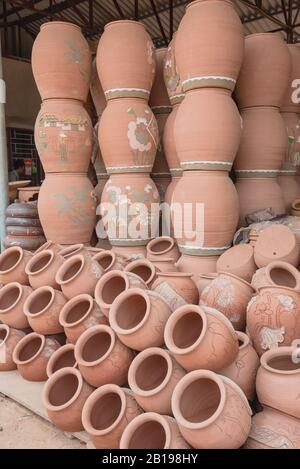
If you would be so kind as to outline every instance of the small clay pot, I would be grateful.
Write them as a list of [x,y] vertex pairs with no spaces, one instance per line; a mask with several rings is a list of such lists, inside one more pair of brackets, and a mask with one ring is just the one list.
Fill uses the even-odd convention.
[[16,282],[13,282],[3,286],[0,290],[0,320],[5,324],[9,326],[17,329],[21,329],[29,327],[29,322],[23,311],[24,304],[27,298],[33,291],[31,287],[24,285],[22,285]]
[[29,381],[36,381],[40,382],[48,380],[46,370],[48,362],[52,354],[60,347],[60,343],[56,340],[50,337],[46,337],[42,335],[32,332],[19,341],[13,352],[13,359],[17,366],[19,372],[23,378]]
[[129,366],[133,358],[133,351],[123,345],[118,339],[114,331],[108,325],[98,325],[90,328],[82,334],[75,344],[75,357],[82,375],[87,382],[94,387],[98,387],[106,384],[113,383],[119,385],[124,385],[127,381],[127,375]]
[[161,236],[149,241],[146,248],[147,250],[147,258],[154,258],[158,257],[163,258],[168,258],[168,259],[172,258],[174,263],[179,259],[180,253],[176,242],[173,238],[166,236]]
[[126,266],[124,270],[127,272],[131,272],[135,274],[141,278],[146,284],[149,288],[150,288],[156,279],[157,277],[157,270],[153,263],[147,259],[138,259],[133,261],[132,261],[128,264]]
[[1,253],[0,258],[0,283],[6,284],[12,282],[18,282],[24,285],[29,285],[28,275],[26,274],[25,269],[27,263],[32,256],[31,252],[23,250],[22,248],[17,246],[13,246],[8,248]]
[[80,254],[84,256],[88,256],[90,254],[88,250],[85,246],[84,244],[80,243],[76,244],[74,244],[70,246],[67,246],[61,249],[59,253],[64,259],[67,259],[75,255]]
[[43,286],[32,292],[27,298],[24,304],[23,310],[28,320],[30,327],[37,333],[45,335],[58,334],[64,332],[64,328],[59,321],[59,315],[61,310],[67,301],[62,292],[55,289],[49,286]]
[[118,449],[121,437],[124,430],[130,421],[138,415],[142,413],[142,409],[138,405],[129,389],[120,387],[114,384],[107,384],[99,388],[93,392],[84,405],[82,415],[82,421],[84,428],[89,435],[94,445],[98,449]]
[[107,324],[107,319],[103,314],[92,296],[86,294],[82,294],[76,296],[67,302],[60,312],[59,320],[64,329],[64,330],[69,342],[75,344],[77,340],[81,335],[84,332],[90,327],[101,324]]
[[60,244],[55,243],[49,240],[41,246],[35,251],[35,255],[36,254],[43,251],[44,250],[50,250],[56,253],[60,252],[62,248]]
[[156,412],[160,414],[172,415],[171,402],[172,393],[177,383],[186,373],[184,369],[179,365],[168,351],[161,348],[153,347],[144,350],[135,357],[130,366],[128,374],[128,383],[139,405],[147,412]]
[[297,267],[299,263],[299,244],[298,244],[294,233],[286,226],[278,224],[273,224],[262,231],[254,246],[254,258],[255,262],[258,267],[263,267],[274,261],[285,261]]
[[257,291],[262,287],[268,285],[269,282],[266,276],[266,267],[262,267],[262,268],[256,270],[256,271],[252,278],[251,283],[252,287]]
[[195,281],[196,284],[198,289],[199,295],[199,297],[201,297],[202,291],[216,278],[218,274],[216,273],[209,273],[205,274],[199,274],[198,277],[197,281]]
[[28,276],[30,285],[35,289],[45,286],[49,286],[54,288],[58,290],[60,287],[56,281],[55,278],[57,271],[64,262],[64,258],[59,254],[55,254],[54,251],[45,249],[38,253],[33,256],[26,265],[25,272]]
[[93,260],[95,260],[99,264],[101,269],[105,272],[107,272],[113,270],[123,270],[127,263],[127,259],[124,256],[116,255],[113,251],[109,250],[101,250],[103,251],[97,253],[93,256]]
[[80,432],[83,428],[81,417],[83,406],[87,399],[93,393],[93,388],[84,381],[79,371],[73,367],[67,367],[57,371],[49,378],[44,387],[42,397],[43,404],[46,409],[49,419],[59,428],[64,431],[71,432]]
[[78,365],[75,358],[74,351],[74,344],[67,343],[54,352],[50,358],[47,365],[46,371],[48,378],[57,371],[64,368],[69,367],[73,367],[77,369]]
[[160,295],[167,303],[170,307],[174,312],[177,308],[186,304],[197,304],[199,300],[198,290],[192,278],[192,273],[176,272],[157,273],[157,279],[152,286],[152,290]]
[[217,272],[228,272],[233,274],[249,282],[250,282],[257,268],[254,261],[254,254],[253,247],[249,244],[240,244],[230,248],[221,255],[217,261]]
[[11,328],[4,324],[0,324],[0,371],[9,371],[13,370],[17,368],[17,366],[14,362],[12,357],[14,349],[19,341],[25,336],[25,333],[16,329]]
[[190,447],[182,437],[175,419],[166,415],[160,415],[159,413],[147,412],[135,417],[126,427],[122,435],[120,443],[120,449],[169,449],[189,449]]
[[296,290],[300,290],[300,274],[297,268],[290,264],[286,262],[280,261],[275,261],[267,265],[265,269],[265,276],[267,281],[266,285],[274,285],[287,287],[292,288]]
[[174,258],[161,258],[158,256],[154,257],[149,255],[148,259],[156,268],[159,272],[177,272],[178,270],[174,262]]

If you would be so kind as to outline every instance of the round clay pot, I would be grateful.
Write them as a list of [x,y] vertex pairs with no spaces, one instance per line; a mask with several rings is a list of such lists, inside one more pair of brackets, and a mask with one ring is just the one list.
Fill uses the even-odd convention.
[[163,136],[163,143],[164,151],[168,166],[172,176],[182,176],[182,171],[175,143],[175,121],[179,107],[179,103],[173,106],[172,113],[169,114],[165,124]]
[[0,288],[0,321],[5,324],[9,326],[17,329],[21,329],[29,327],[28,319],[25,315],[23,310],[25,301],[32,292],[33,291],[31,287],[22,285],[17,282],[12,282]]
[[91,253],[85,245],[81,243],[80,243],[64,247],[60,250],[59,254],[65,259],[67,259],[75,255],[80,254],[86,257],[93,257],[93,253]]
[[13,352],[13,359],[17,366],[19,372],[23,378],[29,381],[35,381],[40,382],[48,380],[46,370],[48,362],[52,354],[60,347],[60,343],[55,339],[50,337],[46,337],[37,333],[33,332],[28,334],[19,341]]
[[300,274],[297,268],[290,264],[286,262],[278,261],[274,261],[267,265],[265,269],[265,273],[266,281],[265,285],[272,285],[283,286],[295,289],[295,290],[300,291]]
[[0,324],[0,371],[9,371],[13,370],[17,368],[17,366],[14,362],[12,357],[13,351],[17,344],[25,335],[25,333],[16,329],[11,328],[4,324]]
[[291,69],[291,73],[289,82],[281,108],[284,111],[289,112],[300,113],[300,106],[298,101],[297,103],[297,92],[295,87],[295,83],[299,79],[300,73],[300,68],[299,64],[300,58],[300,49],[298,44],[286,44],[289,51],[291,58],[292,65]]
[[144,258],[146,257],[146,245],[139,244],[137,243],[136,242],[134,246],[126,245],[121,245],[117,244],[113,244],[111,248],[112,252],[114,252],[119,255],[121,255],[127,258],[128,262],[134,260]]
[[209,369],[213,371],[218,371],[230,365],[238,355],[238,338],[229,320],[223,314],[212,308],[202,307],[194,305],[187,305],[177,309],[170,317],[166,325],[164,335],[166,345],[176,360],[182,367],[188,371],[199,369]]
[[181,306],[188,304],[197,304],[199,300],[199,296],[197,287],[195,283],[192,279],[192,274],[181,272],[157,272],[157,278],[152,287],[152,291],[153,291],[161,296],[169,306],[172,311],[174,311]]
[[203,290],[216,278],[217,278],[218,274],[216,273],[208,273],[206,274],[199,274],[198,277],[197,281],[194,282],[196,283],[198,290],[199,294],[199,298],[200,298]]
[[35,251],[35,254],[37,254],[45,250],[50,250],[54,252],[56,254],[61,251],[62,248],[61,245],[55,243],[51,241],[48,241],[41,246]]
[[172,39],[169,44],[166,52],[164,64],[164,79],[169,98],[171,103],[174,107],[181,102],[184,98],[184,94],[182,88],[182,84],[179,73],[177,67],[175,53],[175,39],[177,32],[175,32]]
[[18,188],[18,200],[22,203],[24,203],[37,200],[38,198],[40,187],[41,186],[32,186],[28,187],[24,187]]
[[16,247],[11,247],[3,251],[0,255],[0,283],[6,284],[12,282],[18,282],[24,285],[29,285],[28,277],[25,271],[26,265],[31,258],[33,253],[26,251],[19,247],[15,246]]
[[147,412],[135,417],[126,427],[122,435],[120,443],[120,449],[168,449],[189,449],[189,446],[182,437],[175,419],[169,416],[153,412]]
[[92,63],[92,69],[90,87],[90,91],[93,103],[96,110],[97,115],[99,118],[102,114],[106,106],[106,99],[98,76],[96,64],[96,59],[94,59]]
[[274,261],[284,261],[298,267],[299,262],[299,247],[294,233],[286,226],[278,224],[274,224],[264,229],[260,234],[258,239],[255,244],[254,249],[254,258],[255,262],[258,267],[263,267]]
[[40,228],[41,226],[40,220],[37,218],[21,218],[7,217],[6,216],[5,221],[6,226],[10,226],[11,228],[16,227],[24,228],[24,229],[32,227]]
[[77,368],[78,365],[75,358],[74,351],[74,344],[67,343],[55,351],[50,358],[46,370],[47,376],[49,377],[59,370],[68,367],[72,367]]
[[103,273],[103,270],[97,262],[91,258],[85,257],[81,254],[77,254],[67,259],[58,270],[56,276],[56,281],[60,286],[66,298],[70,299],[79,294],[88,294],[93,295],[96,284]]
[[162,346],[164,342],[164,328],[168,319],[171,314],[171,310],[166,302],[155,292],[138,288],[131,288],[128,290],[124,291],[117,296],[110,309],[109,316],[110,325],[117,335],[121,342],[134,350],[141,351],[149,347]]
[[199,274],[208,274],[212,272],[216,272],[216,264],[219,256],[209,255],[211,256],[198,256],[194,255],[182,254],[178,261],[177,260],[176,266],[180,272],[189,272],[193,273],[193,278],[196,283]]
[[171,402],[172,393],[177,383],[185,374],[185,370],[181,368],[168,351],[161,348],[153,347],[144,350],[134,358],[130,366],[128,374],[128,383],[139,405],[147,412],[156,412],[160,414],[172,415]]
[[128,424],[133,418],[142,413],[142,409],[138,405],[129,389],[120,387],[113,384],[107,384],[95,390],[85,403],[82,414],[82,420],[84,428],[89,435],[94,445],[98,449],[118,449],[122,433]]
[[69,22],[53,21],[41,25],[40,31],[34,42],[32,53],[32,66],[35,81],[42,99],[56,98],[75,99],[85,102],[88,94],[91,71],[91,55],[88,43],[81,33],[80,27]]
[[158,272],[177,272],[178,270],[174,262],[174,259],[170,257],[171,258],[161,258],[158,256],[154,256],[156,257],[148,257],[148,261],[156,268]]
[[256,271],[252,278],[251,283],[252,287],[257,291],[262,287],[267,285],[271,283],[270,282],[267,278],[266,275],[266,267],[262,267],[262,268],[256,270]]
[[49,378],[44,387],[42,397],[43,404],[46,409],[49,419],[60,429],[67,432],[79,432],[83,429],[81,417],[83,407],[87,399],[93,393],[93,388],[84,381],[79,371],[73,367],[67,367],[57,371]]
[[147,250],[147,258],[172,258],[175,263],[179,259],[180,255],[178,248],[174,239],[170,237],[166,236],[161,236],[149,241],[146,248]]
[[12,237],[16,236],[29,237],[43,236],[43,229],[40,227],[29,227],[10,225],[6,224],[6,232],[8,236],[12,236]]
[[54,251],[45,249],[36,254],[30,259],[25,268],[25,272],[28,276],[30,284],[34,289],[45,286],[49,286],[57,289],[61,289],[55,280],[55,277],[58,269],[64,262],[64,258],[59,254],[55,254]]
[[38,217],[38,212],[36,203],[23,203],[15,202],[11,204],[6,208],[5,213],[6,217],[20,219],[24,218],[33,219],[37,219]]
[[127,260],[124,256],[116,255],[113,251],[109,250],[104,250],[102,251],[97,253],[93,256],[93,260],[97,262],[100,266],[104,273],[113,270],[123,270],[127,264]]
[[88,329],[93,326],[101,324],[107,324],[107,320],[94,300],[89,294],[81,294],[70,299],[62,309],[59,316],[59,322],[63,327],[69,342],[75,344],[78,338]]
[[245,395],[239,387],[230,379],[207,370],[196,370],[186,375],[176,386],[172,398],[172,405],[173,413],[182,435],[185,439],[193,448],[202,449],[238,449],[245,442],[250,432],[252,412]]
[[244,33],[242,23],[231,2],[227,1],[213,0],[206,1],[195,0],[186,7],[186,13],[181,21],[177,32],[175,44],[176,64],[178,68],[184,91],[202,87],[219,87],[233,90],[242,64],[244,49]]
[[161,112],[170,110],[170,102],[165,82],[164,81],[164,66],[167,53],[167,48],[165,47],[163,48],[155,49],[154,54],[156,65],[155,75],[149,99],[149,104],[153,111]]
[[157,270],[155,266],[152,262],[147,259],[138,259],[133,261],[132,261],[126,265],[125,269],[125,272],[129,272],[133,273],[142,279],[146,284],[149,288],[150,288],[156,279],[157,277]]
[[216,268],[217,272],[221,272],[221,271],[230,273],[243,279],[250,283],[257,268],[254,261],[254,256],[253,247],[248,244],[238,244],[240,245],[233,246],[220,256],[217,262]]
[[44,236],[6,236],[3,240],[3,245],[5,249],[12,247],[18,247],[29,252],[33,252],[41,246],[46,240]]
[[282,170],[292,170],[295,172],[296,168],[294,167],[299,165],[300,153],[300,122],[298,114],[295,113],[281,112],[281,115],[285,124],[287,133],[287,147],[285,157],[283,163]]
[[99,77],[107,100],[114,98],[137,97],[148,100],[155,73],[155,60],[153,43],[142,22],[126,20],[119,20],[106,24],[98,45],[96,62]]
[[292,172],[286,171],[281,171],[278,177],[278,182],[283,194],[283,196],[287,213],[289,213],[291,209],[292,204],[295,200],[299,198],[300,194],[300,187],[296,179],[295,173],[293,170]]
[[108,317],[112,304],[117,297],[123,292],[136,287],[140,289],[147,289],[146,283],[137,275],[133,273],[114,270],[104,274],[98,282],[95,289],[95,299],[104,314]]

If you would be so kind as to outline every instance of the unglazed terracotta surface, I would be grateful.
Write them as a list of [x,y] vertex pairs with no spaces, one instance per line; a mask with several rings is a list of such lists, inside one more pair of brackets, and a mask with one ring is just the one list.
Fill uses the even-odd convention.
[[184,97],[184,94],[182,88],[182,84],[176,63],[175,50],[175,38],[177,33],[176,32],[173,34],[173,38],[169,43],[165,57],[164,66],[164,79],[167,90],[171,104],[174,106],[182,101]]
[[33,291],[31,287],[24,285],[22,285],[17,282],[12,282],[5,285],[0,289],[0,320],[2,323],[14,328],[19,329],[27,328],[29,325],[28,320],[23,311],[25,302],[28,297]]
[[102,114],[106,106],[106,99],[99,79],[96,64],[96,59],[94,59],[92,63],[91,81],[90,84],[90,91],[93,103],[95,107],[97,114],[99,118]]
[[12,357],[14,349],[19,341],[25,336],[25,333],[19,330],[10,327],[4,324],[0,324],[0,354],[1,358],[0,365],[0,371],[9,371],[13,370],[17,368],[17,366],[14,362]]
[[300,64],[299,66],[300,58],[300,48],[298,44],[289,44],[287,45],[291,58],[292,65],[290,78],[284,99],[281,107],[282,111],[299,113],[300,109],[300,104],[297,99],[298,95],[297,88],[294,87],[295,81],[299,80],[300,72]]
[[13,246],[8,248],[0,254],[0,283],[5,284],[12,282],[18,282],[24,285],[29,285],[29,280],[27,275],[25,271],[26,264],[32,258],[32,253],[28,251],[24,250],[21,247]]
[[75,358],[74,351],[74,345],[70,343],[66,343],[68,344],[63,345],[52,354],[47,365],[47,369],[46,370],[48,378],[57,371],[64,368],[68,367],[72,367],[77,368],[78,365]]
[[179,102],[173,106],[172,112],[169,114],[165,123],[163,137],[163,146],[166,159],[172,176],[181,176],[182,172],[178,155],[175,143],[175,122],[176,118],[179,108]]
[[56,254],[51,250],[46,249],[34,254],[34,255],[26,265],[25,272],[28,276],[30,285],[35,289],[45,286],[49,286],[57,289],[61,289],[55,280],[56,273],[59,268],[63,263],[65,259],[58,253]]
[[263,267],[274,261],[284,261],[298,267],[299,259],[299,245],[294,234],[291,229],[286,226],[278,224],[274,224],[264,229],[260,234],[254,246],[254,258],[255,262],[258,267]]
[[157,279],[152,286],[152,290],[161,296],[174,312],[179,307],[188,304],[197,304],[199,299],[198,290],[195,283],[192,279],[192,274],[183,272],[170,272],[160,273],[157,274]]
[[285,124],[287,133],[287,146],[285,156],[283,163],[283,170],[296,170],[295,166],[299,166],[300,160],[300,122],[298,114],[295,113],[281,112],[281,115]]
[[254,261],[254,254],[253,247],[249,244],[240,244],[230,248],[221,255],[217,261],[216,268],[217,272],[228,272],[233,274],[249,282],[250,282],[257,268]]
[[165,82],[164,81],[164,66],[168,49],[166,48],[160,48],[154,50],[154,55],[156,63],[156,69],[154,81],[152,86],[149,100],[149,104],[151,108],[158,112],[170,109],[170,102]]
[[283,171],[279,174],[278,181],[282,191],[286,209],[287,213],[290,213],[292,204],[294,201],[300,197],[300,186],[296,179],[295,174]]

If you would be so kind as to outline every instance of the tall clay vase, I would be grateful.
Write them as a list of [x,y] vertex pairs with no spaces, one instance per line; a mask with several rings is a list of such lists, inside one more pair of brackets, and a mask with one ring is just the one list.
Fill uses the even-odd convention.
[[56,254],[51,250],[46,249],[34,255],[26,265],[25,272],[28,276],[30,284],[34,289],[45,286],[49,286],[56,289],[61,289],[55,280],[55,278],[57,271],[64,262],[64,259],[61,254]]
[[300,104],[297,99],[298,96],[297,87],[294,86],[299,78],[300,74],[300,68],[299,64],[300,56],[300,48],[298,44],[287,44],[288,49],[290,54],[292,63],[290,79],[283,102],[281,108],[282,111],[287,112],[299,113],[300,108]]
[[120,449],[172,449],[189,449],[190,447],[182,437],[175,419],[169,416],[151,412],[147,412],[135,417],[126,427],[122,435],[120,443]]
[[228,366],[234,361],[238,354],[238,338],[229,320],[221,313],[211,308],[201,307],[194,305],[187,305],[177,309],[170,317],[166,325],[164,333],[165,344],[176,360],[182,367],[188,371],[199,369],[208,369],[217,372]]
[[249,244],[240,244],[232,247],[226,251],[221,255],[217,261],[216,268],[217,272],[228,272],[233,274],[247,281],[247,282],[251,282],[252,278],[255,273],[257,268],[254,261],[254,252],[253,247]]
[[182,85],[176,62],[175,51],[175,39],[177,32],[173,33],[173,38],[169,44],[165,55],[164,66],[164,80],[168,95],[174,111],[176,105],[178,104],[183,100],[184,96]]
[[278,180],[279,185],[281,188],[286,209],[287,213],[290,213],[292,206],[293,202],[300,197],[300,187],[296,179],[295,175],[295,171],[288,171],[282,170],[279,175]]
[[23,329],[29,327],[28,320],[24,313],[24,306],[25,302],[28,297],[32,292],[32,287],[22,285],[17,282],[12,282],[0,288],[0,321],[4,324],[17,329]]
[[172,396],[172,405],[173,413],[182,435],[185,439],[193,448],[202,449],[236,449],[241,447],[244,443],[249,435],[251,424],[251,417],[252,413],[246,397],[238,385],[228,378],[206,370],[197,370],[187,374],[177,385]]
[[18,282],[24,285],[29,285],[28,275],[26,274],[25,269],[27,263],[30,259],[32,257],[32,253],[21,248],[16,246],[13,246],[3,251],[0,256],[0,284],[6,284],[12,282]]
[[66,173],[64,174],[48,173],[42,185],[39,196],[38,203],[39,216],[46,238],[60,244],[90,243],[96,220],[96,211],[97,201],[94,194],[93,187],[86,174],[79,174]]
[[161,236],[152,240],[148,243],[146,248],[147,250],[147,257],[155,259],[172,258],[175,263],[179,259],[180,255],[178,248],[174,239],[168,236]]
[[94,391],[84,404],[82,415],[82,422],[85,430],[89,435],[94,445],[98,449],[118,449],[121,437],[124,430],[133,418],[142,413],[142,409],[138,405],[129,389],[120,387],[113,384],[107,384]]
[[52,98],[76,99],[85,102],[88,94],[91,72],[91,55],[88,43],[81,33],[80,27],[68,22],[55,21],[42,24],[40,32],[34,42],[32,52],[32,65],[34,77],[41,96],[42,100]]
[[181,306],[188,304],[197,304],[199,299],[198,290],[195,283],[192,279],[192,274],[183,272],[160,272],[157,274],[157,278],[152,287],[153,292],[160,295],[169,306],[172,311],[174,311]]
[[186,12],[179,26],[176,37],[175,44],[176,65],[179,71],[184,91],[195,88],[204,87],[219,87],[233,90],[242,64],[244,49],[244,31],[239,17],[230,1],[210,0],[205,1],[197,0],[190,3],[187,7]]
[[68,367],[72,367],[77,368],[78,365],[75,358],[74,351],[74,345],[70,343],[67,343],[55,351],[50,358],[46,368],[47,376],[49,377],[57,371],[64,368]]
[[25,333],[16,329],[11,328],[4,324],[0,324],[0,358],[1,356],[0,365],[0,371],[10,371],[16,369],[17,367],[12,357],[14,349],[19,341],[25,336]]
[[60,429],[67,432],[79,432],[83,429],[81,417],[83,407],[88,397],[92,394],[93,388],[86,383],[77,369],[71,367],[67,367],[57,371],[49,378],[44,387],[42,397],[43,404],[46,409],[49,419]]

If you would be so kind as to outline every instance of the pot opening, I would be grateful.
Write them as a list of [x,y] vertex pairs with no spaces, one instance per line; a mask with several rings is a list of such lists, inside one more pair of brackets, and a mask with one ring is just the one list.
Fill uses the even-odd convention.
[[74,354],[74,350],[73,349],[71,350],[67,350],[64,352],[59,356],[58,357],[53,364],[52,369],[52,373],[53,373],[63,368],[68,367],[74,367],[74,366],[76,362]]
[[13,306],[17,301],[20,295],[20,288],[16,285],[14,285],[2,293],[0,300],[0,310],[6,310]]
[[5,342],[9,333],[9,330],[5,328],[6,329],[0,329],[0,346]]
[[135,378],[136,384],[140,389],[144,391],[148,391],[152,390],[156,388],[163,382],[167,375],[168,369],[168,364],[166,360],[163,356],[159,355],[152,355],[143,360],[138,367],[135,374]]
[[68,258],[72,256],[81,251],[82,247],[82,246],[80,243],[79,245],[75,245],[68,247],[62,249],[59,254],[63,257],[66,258]]
[[218,408],[221,400],[221,393],[217,383],[208,378],[199,378],[187,386],[181,396],[179,405],[183,417],[188,421],[194,423],[200,423],[205,421],[214,415]]
[[71,324],[75,323],[85,316],[89,310],[90,306],[90,302],[89,301],[84,299],[79,302],[72,307],[67,313],[65,318],[65,322],[69,324]]
[[125,299],[119,304],[117,309],[115,318],[116,322],[121,329],[128,330],[132,329],[141,323],[146,314],[147,310],[147,303],[145,298],[142,295],[134,294]]
[[29,360],[37,354],[40,349],[42,344],[42,340],[41,337],[34,337],[33,339],[28,342],[20,349],[18,354],[18,358],[20,362],[25,362]]
[[120,396],[116,393],[110,392],[97,399],[92,408],[91,411],[90,417],[93,428],[99,431],[104,430],[112,426],[119,416],[122,408],[122,402]]
[[78,377],[74,374],[69,374],[59,377],[56,382],[55,381],[50,390],[48,400],[49,398],[49,403],[53,406],[58,407],[63,405],[70,401],[77,391],[79,386],[79,382]]
[[115,276],[107,280],[107,281],[103,287],[102,292],[102,298],[105,304],[112,304],[115,298],[126,289],[126,283],[124,278],[120,276]]
[[41,257],[34,262],[31,263],[30,270],[31,273],[35,273],[40,271],[41,270],[46,267],[51,260],[53,255],[49,252],[45,252]]
[[292,355],[283,355],[281,356],[275,357],[270,359],[267,364],[272,368],[277,370],[286,371],[293,371],[300,370],[300,363],[295,363],[292,358]]
[[276,285],[285,286],[291,288],[295,288],[297,284],[297,282],[293,274],[284,268],[276,267],[271,269],[270,270],[269,274],[271,279]]
[[151,246],[151,251],[157,253],[165,252],[168,249],[172,246],[172,242],[169,240],[162,240],[155,243]]
[[146,265],[141,265],[134,267],[129,271],[135,274],[139,277],[146,282],[150,279],[152,275],[152,271],[150,267]]
[[244,345],[244,341],[240,339],[238,339],[238,344],[239,348],[243,346]]
[[1,257],[3,258],[0,261],[0,271],[4,272],[7,271],[12,268],[17,264],[21,257],[22,253],[19,251],[13,251],[6,253],[4,252]]
[[71,263],[70,265],[65,271],[62,276],[62,280],[63,282],[67,281],[71,279],[78,273],[81,268],[83,264],[83,260],[81,259],[76,259],[75,262]]
[[143,423],[134,431],[130,437],[128,444],[128,449],[164,449],[166,442],[166,433],[164,427],[159,422],[155,421],[150,421]]
[[91,336],[82,347],[82,357],[84,361],[89,362],[94,362],[100,359],[106,354],[109,349],[111,345],[112,339],[110,334],[104,331],[101,331]]
[[44,291],[43,291],[39,294],[33,297],[32,301],[30,301],[28,308],[29,313],[32,314],[37,314],[44,310],[49,304],[51,302],[52,298],[52,292],[48,290]]
[[202,332],[203,326],[203,321],[201,317],[198,313],[194,312],[188,312],[177,321],[173,330],[173,342],[176,347],[184,349],[189,347],[193,345],[199,338]]
[[94,258],[94,259],[100,266],[105,271],[111,266],[113,261],[113,257],[111,253],[106,253],[102,255],[100,253],[99,257]]

